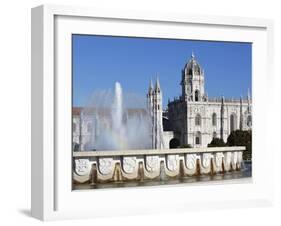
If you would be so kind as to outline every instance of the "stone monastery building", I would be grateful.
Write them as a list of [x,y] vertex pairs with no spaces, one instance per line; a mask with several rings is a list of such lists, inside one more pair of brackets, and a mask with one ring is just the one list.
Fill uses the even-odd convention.
[[[205,92],[205,85],[204,70],[196,60],[193,54],[183,68],[181,78],[181,86],[182,92],[180,96],[169,102],[166,110],[163,110],[162,101],[162,92],[158,78],[155,86],[151,83],[148,90],[147,97],[147,105],[148,111],[151,115],[152,119],[152,148],[158,149],[179,147],[179,146],[188,144],[194,147],[207,147],[214,137],[221,138],[226,142],[227,138],[231,132],[238,129],[243,130],[250,130],[252,126],[252,102],[249,93],[247,99],[225,99],[224,97],[216,98],[209,98]],[[89,126],[91,130],[94,125],[80,125],[79,116],[79,109],[73,108],[73,141],[77,143],[81,142],[81,147],[87,140]],[[84,132],[81,139],[81,131],[85,131]]]

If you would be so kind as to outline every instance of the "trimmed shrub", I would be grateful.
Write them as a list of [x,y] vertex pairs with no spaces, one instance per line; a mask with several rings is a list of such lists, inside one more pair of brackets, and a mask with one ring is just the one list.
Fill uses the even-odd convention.
[[211,142],[211,143],[208,144],[208,147],[223,147],[227,146],[225,142],[224,143],[223,139],[217,138],[213,138]]

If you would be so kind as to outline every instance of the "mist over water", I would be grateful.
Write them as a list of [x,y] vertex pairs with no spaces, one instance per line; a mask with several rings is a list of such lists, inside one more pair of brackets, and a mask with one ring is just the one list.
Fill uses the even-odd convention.
[[102,90],[94,92],[90,99],[90,100],[86,107],[82,110],[83,119],[91,123],[92,127],[90,138],[90,142],[86,145],[85,150],[117,150],[140,149],[149,149],[152,147],[151,130],[151,118],[147,111],[146,104],[146,98],[132,93],[123,93],[122,88],[120,83],[116,81],[114,89],[110,90]]

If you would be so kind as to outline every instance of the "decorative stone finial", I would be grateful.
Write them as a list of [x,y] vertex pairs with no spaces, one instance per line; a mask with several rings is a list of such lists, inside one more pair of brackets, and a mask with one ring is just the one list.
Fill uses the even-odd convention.
[[225,97],[222,95],[221,100],[223,104],[225,100]]
[[194,52],[192,51],[191,57],[194,58],[195,58]]

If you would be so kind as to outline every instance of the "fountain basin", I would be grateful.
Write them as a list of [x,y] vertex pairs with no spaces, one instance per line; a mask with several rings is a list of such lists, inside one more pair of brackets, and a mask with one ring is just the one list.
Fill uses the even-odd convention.
[[75,184],[81,184],[85,183],[98,184],[113,182],[159,180],[168,180],[174,178],[184,178],[190,176],[198,175],[223,173],[231,171],[236,171],[240,170],[243,164],[243,152],[246,147],[236,146],[231,147],[194,148],[172,149],[160,149],[138,150],[125,150],[105,151],[73,152],[74,169],[73,174],[73,179]]

